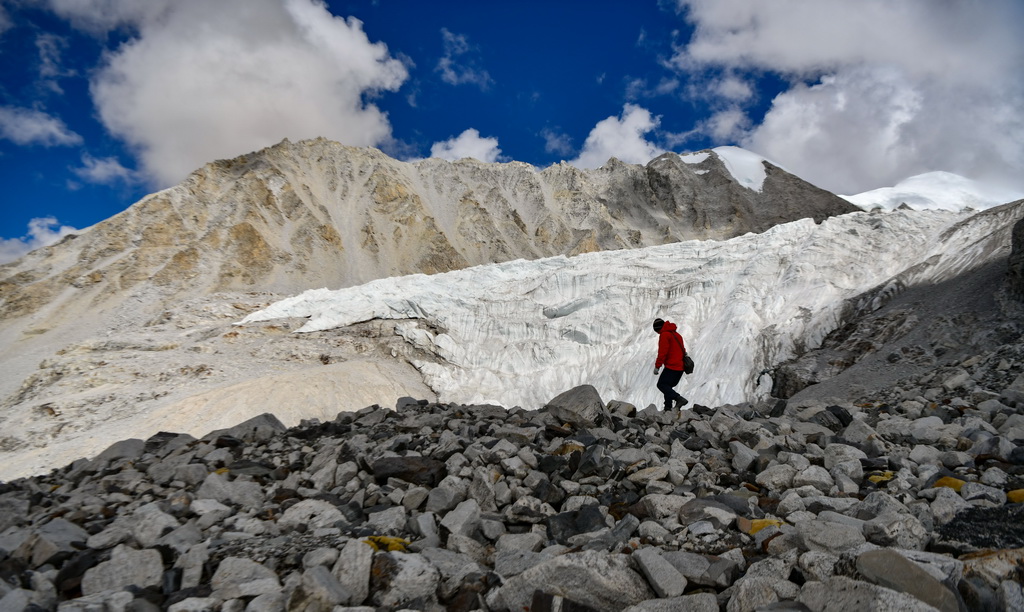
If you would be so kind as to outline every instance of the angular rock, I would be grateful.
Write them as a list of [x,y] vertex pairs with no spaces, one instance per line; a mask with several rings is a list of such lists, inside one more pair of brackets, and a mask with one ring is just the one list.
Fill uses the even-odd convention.
[[634,552],[632,557],[642,571],[648,582],[660,598],[678,597],[683,593],[687,585],[687,580],[673,565],[663,558],[658,549],[647,547]]
[[865,538],[860,529],[847,525],[818,520],[808,520],[797,524],[796,529],[799,536],[801,545],[804,550],[825,552],[835,554],[859,546],[865,542]]
[[281,433],[288,430],[273,413],[263,413],[232,427],[213,431],[203,437],[203,440],[213,440],[225,436],[229,436],[247,442],[259,442],[268,440]]
[[359,540],[349,540],[341,550],[337,560],[332,569],[332,573],[349,595],[345,605],[358,605],[363,603],[369,595],[370,581],[373,556],[373,548],[368,544]]
[[375,529],[378,533],[386,535],[396,535],[405,531],[408,518],[404,506],[395,506],[381,511],[369,513],[366,520],[366,525]]
[[132,459],[137,459],[141,457],[145,451],[145,440],[131,438],[116,442],[103,451],[92,460],[94,465],[100,466],[112,461],[123,458]]
[[410,456],[408,457],[385,457],[374,461],[371,467],[371,471],[378,483],[385,484],[389,478],[397,478],[413,484],[431,487],[437,486],[447,475],[445,463],[429,457]]
[[560,394],[547,403],[545,410],[560,422],[569,423],[578,427],[592,427],[600,424],[606,415],[605,404],[596,389],[590,385],[581,385]]
[[959,612],[959,605],[956,595],[927,572],[895,551],[887,549],[866,551],[858,556],[856,562],[857,571],[866,579],[874,584],[911,595],[919,600],[944,612]]
[[155,550],[134,550],[123,545],[119,545],[112,551],[110,560],[87,570],[82,578],[81,585],[83,595],[92,595],[105,591],[120,590],[130,586],[141,588],[161,586],[164,568],[160,553]]
[[647,600],[627,608],[622,612],[677,612],[681,611],[692,612],[718,612],[720,608],[716,596],[712,593],[698,593],[672,598]]
[[867,541],[882,546],[891,546],[903,549],[922,550],[928,542],[930,536],[928,532],[917,518],[909,514],[888,513],[865,522],[862,531]]
[[312,528],[329,527],[340,521],[344,521],[344,516],[340,510],[332,504],[323,500],[310,499],[299,502],[288,508],[277,522],[282,528],[296,527],[301,525]]
[[245,508],[258,508],[262,505],[264,498],[263,488],[256,482],[238,480],[230,481],[218,473],[210,473],[196,492],[196,497],[200,499],[209,498],[224,503],[236,504]]
[[178,520],[163,511],[157,503],[151,503],[140,507],[132,516],[132,534],[138,544],[145,548],[149,548],[156,544],[166,533],[179,527]]
[[854,580],[846,577],[837,576],[822,582],[814,581],[806,583],[801,589],[797,601],[805,605],[812,610],[897,610],[911,612],[934,612],[935,608],[910,595],[866,582]]
[[709,521],[715,529],[721,529],[729,527],[735,522],[737,515],[734,509],[721,502],[704,498],[698,498],[686,502],[680,509],[678,515],[678,522],[685,526],[701,521]]
[[467,499],[461,503],[445,515],[440,524],[452,533],[467,536],[472,536],[477,533],[480,527],[481,519],[481,510],[479,505],[475,499]]
[[607,554],[594,551],[586,551],[578,553],[568,553],[543,562],[506,581],[495,597],[505,607],[512,610],[522,610],[532,603],[534,590],[540,589],[545,592],[556,593],[571,600],[598,610],[619,610],[654,597],[654,593],[644,578],[631,568],[627,558],[620,554]]
[[440,581],[440,572],[421,555],[413,553],[407,554],[382,552],[374,555],[371,573],[371,600],[374,605],[390,609],[413,608],[424,609],[436,603],[436,594]]
[[36,529],[32,538],[25,543],[31,545],[29,561],[32,567],[38,567],[48,562],[56,556],[73,553],[89,539],[89,534],[79,526],[62,518],[56,518]]
[[351,595],[325,566],[317,566],[308,569],[303,572],[300,585],[292,593],[288,603],[288,609],[297,610],[333,610],[335,606],[345,603],[351,599]]

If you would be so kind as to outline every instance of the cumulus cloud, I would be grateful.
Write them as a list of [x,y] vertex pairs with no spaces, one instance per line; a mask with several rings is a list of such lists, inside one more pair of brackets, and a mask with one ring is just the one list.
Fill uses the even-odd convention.
[[[835,191],[851,193],[893,184],[906,176],[932,170],[945,170],[969,176],[1024,187],[1024,85],[1024,45],[1017,32],[1024,16],[1024,5],[1014,0],[995,0],[983,3],[866,0],[855,3],[839,0],[756,2],[721,2],[713,0],[679,0],[680,9],[695,28],[694,36],[671,60],[678,69],[692,74],[748,71],[773,73],[790,80],[791,86],[774,99],[762,122],[744,128],[742,134],[722,129],[709,135],[731,134],[733,141],[777,161],[803,177]],[[730,110],[743,110],[744,89],[723,81],[714,95]],[[721,128],[722,122],[711,122],[706,128]]]
[[441,75],[442,80],[450,85],[472,84],[486,90],[493,82],[488,72],[478,66],[479,61],[473,48],[465,35],[455,34],[443,27],[441,32],[444,46],[444,56],[439,60],[436,69]]
[[578,157],[569,163],[581,168],[597,168],[605,164],[613,156],[625,163],[644,164],[665,151],[646,139],[647,134],[655,130],[659,124],[659,118],[653,117],[647,109],[633,104],[626,104],[620,117],[611,116],[597,123],[588,136]]
[[749,118],[744,111],[735,107],[713,113],[710,117],[700,122],[698,129],[702,133],[710,135],[715,141],[722,142],[738,141],[746,136],[746,131],[750,124]]
[[36,249],[51,245],[68,235],[80,231],[75,228],[59,224],[56,218],[51,217],[35,218],[28,223],[28,232],[24,237],[7,239],[0,238],[0,264],[11,262]]
[[114,185],[120,183],[132,183],[136,181],[136,174],[131,170],[123,166],[116,157],[96,158],[85,153],[82,158],[82,166],[72,170],[76,176],[89,183],[107,185]]
[[176,183],[191,171],[214,159],[234,157],[287,139],[293,140],[323,136],[354,146],[375,146],[391,140],[391,127],[386,115],[368,99],[381,92],[397,90],[408,76],[403,62],[391,57],[385,44],[371,42],[357,19],[335,17],[317,0],[150,0],[142,3],[131,0],[50,0],[54,9],[80,28],[99,32],[116,27],[129,27],[135,35],[108,55],[91,80],[91,92],[101,121],[112,134],[128,143],[139,158],[141,171],[157,186]]
[[439,158],[454,161],[464,158],[473,158],[485,162],[495,162],[499,160],[501,153],[498,143],[498,139],[493,137],[481,137],[478,130],[471,128],[462,132],[459,136],[433,144],[431,148],[431,157]]
[[21,145],[63,146],[76,145],[82,142],[81,136],[69,129],[62,120],[37,110],[17,107],[6,106],[0,108],[0,138],[4,138]]

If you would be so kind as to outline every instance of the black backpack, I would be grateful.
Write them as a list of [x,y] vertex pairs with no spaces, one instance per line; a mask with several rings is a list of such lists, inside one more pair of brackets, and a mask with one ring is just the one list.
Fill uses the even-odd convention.
[[693,373],[694,369],[694,363],[693,359],[689,355],[687,350],[686,352],[685,346],[680,337],[677,333],[677,338],[679,338],[680,346],[683,351],[684,355],[684,373],[688,375]]

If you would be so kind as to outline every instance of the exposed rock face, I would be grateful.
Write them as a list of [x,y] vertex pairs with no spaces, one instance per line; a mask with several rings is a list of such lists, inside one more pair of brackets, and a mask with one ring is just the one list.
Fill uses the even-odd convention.
[[1020,301],[1024,301],[1024,219],[1020,219],[1013,227],[1012,240],[1012,249],[1009,260],[1007,283],[1008,290],[1011,295]]
[[154,298],[246,289],[290,293],[323,286],[336,288],[394,275],[442,272],[483,263],[652,245],[687,239],[721,239],[767,229],[779,223],[810,217],[816,220],[856,210],[851,204],[769,164],[761,193],[736,183],[714,152],[700,164],[685,164],[677,154],[666,154],[643,167],[612,161],[599,170],[587,171],[563,164],[540,171],[524,163],[488,164],[469,159],[453,163],[437,159],[404,164],[373,149],[352,148],[320,139],[279,145],[231,160],[214,162],[193,173],[180,185],[151,195],[119,214],[59,243],[0,268],[0,318],[16,318],[66,303],[72,314],[130,295]]
[[[922,373],[943,361],[958,359],[1018,339],[1024,331],[1018,306],[1001,299],[1004,287],[1009,295],[1024,299],[1024,277],[1024,221],[1019,221],[1020,201],[985,211],[979,214],[999,221],[992,236],[1001,235],[1006,237],[992,242],[991,253],[999,255],[985,265],[962,273],[937,284],[921,284],[913,282],[914,266],[889,282],[846,303],[843,324],[824,338],[820,347],[808,348],[800,357],[778,365],[773,373],[773,395],[781,398],[821,396],[813,386],[831,380],[830,389],[842,388],[840,395],[857,395],[861,377],[883,383]],[[978,244],[964,244],[964,253],[976,248]],[[1009,252],[1009,273],[1003,253]]]

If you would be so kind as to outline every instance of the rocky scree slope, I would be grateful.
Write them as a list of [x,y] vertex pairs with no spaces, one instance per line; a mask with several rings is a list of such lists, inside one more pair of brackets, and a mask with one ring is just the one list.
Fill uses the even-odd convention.
[[882,396],[863,402],[781,401],[667,413],[603,399],[589,385],[569,390],[535,411],[479,405],[443,405],[403,397],[393,410],[376,406],[288,430],[269,414],[202,438],[170,433],[116,443],[96,458],[0,485],[0,605],[3,609],[334,610],[623,610],[638,611],[787,609],[1018,610],[1024,601],[1019,573],[1024,565],[1024,413],[1024,343],[1015,343],[941,367],[900,387],[924,390],[914,400]]

